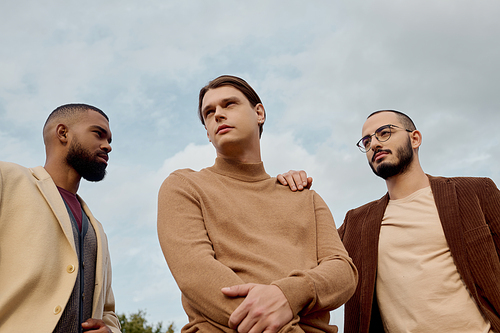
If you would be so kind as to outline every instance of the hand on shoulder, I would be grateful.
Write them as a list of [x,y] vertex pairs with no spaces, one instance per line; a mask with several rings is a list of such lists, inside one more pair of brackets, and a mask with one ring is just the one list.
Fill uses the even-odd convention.
[[308,189],[312,187],[313,177],[307,177],[307,173],[303,170],[298,171],[294,170],[291,170],[285,173],[277,175],[277,179],[279,183],[285,186],[289,186],[291,191],[297,191],[297,190],[301,191],[304,189]]

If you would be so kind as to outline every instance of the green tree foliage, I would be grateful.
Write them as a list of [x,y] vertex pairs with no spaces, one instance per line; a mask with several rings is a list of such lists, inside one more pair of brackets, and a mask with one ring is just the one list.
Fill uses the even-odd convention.
[[[148,325],[145,317],[147,313],[143,310],[138,310],[138,312],[129,315],[128,317],[124,314],[119,314],[118,316],[121,327],[122,333],[163,333],[162,328],[162,322],[160,322],[155,325]],[[175,328],[173,322],[168,326],[168,327],[165,333],[174,333]]]

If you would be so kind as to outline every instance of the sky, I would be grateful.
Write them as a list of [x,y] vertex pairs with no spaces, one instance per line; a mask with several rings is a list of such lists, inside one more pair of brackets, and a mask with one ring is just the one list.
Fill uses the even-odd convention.
[[[273,176],[291,169],[305,169],[314,179],[313,188],[323,197],[340,226],[347,211],[383,196],[386,191],[385,182],[372,173],[363,154],[356,147],[364,120],[374,110],[393,109],[405,112],[413,119],[424,138],[419,153],[424,172],[438,176],[472,176],[489,177],[500,184],[500,96],[499,92],[500,60],[500,2],[496,0],[321,1],[225,0],[163,1],[159,0],[53,1],[3,0],[0,5],[0,159],[30,167],[45,164],[45,155],[41,132],[48,114],[58,106],[69,103],[86,103],[100,108],[109,116],[113,139],[107,177],[100,183],[82,182],[79,192],[103,226],[108,236],[113,268],[113,284],[117,312],[129,314],[145,309],[149,323],[174,323],[179,330],[187,321],[180,302],[180,293],[161,252],[156,232],[157,194],[162,181],[173,171],[180,168],[200,169],[214,164],[215,153],[197,116],[198,93],[200,88],[218,75],[229,74],[243,77],[259,94],[268,113],[261,142],[263,159],[267,172]],[[332,322],[343,328],[343,309],[332,312]]]

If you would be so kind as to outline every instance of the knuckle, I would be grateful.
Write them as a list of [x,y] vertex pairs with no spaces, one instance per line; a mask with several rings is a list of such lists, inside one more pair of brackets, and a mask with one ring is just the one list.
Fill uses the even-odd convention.
[[251,316],[255,318],[259,319],[263,317],[265,312],[261,307],[256,307],[258,308],[254,308],[251,312]]
[[248,303],[247,301],[245,305],[247,308],[252,308],[254,306],[255,302],[255,300],[251,298],[249,300],[247,297],[246,302],[248,299]]
[[273,332],[277,332],[280,327],[277,322],[274,321],[272,322],[268,325],[268,329]]

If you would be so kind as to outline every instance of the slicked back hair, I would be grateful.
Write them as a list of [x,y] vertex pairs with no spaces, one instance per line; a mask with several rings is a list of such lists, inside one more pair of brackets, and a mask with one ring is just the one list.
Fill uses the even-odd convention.
[[94,111],[100,113],[109,122],[108,116],[101,110],[93,106],[85,104],[66,104],[56,108],[55,110],[51,112],[44,125],[44,129],[47,124],[48,124],[50,120],[61,117],[62,118],[70,117],[79,116],[84,112],[89,111]]
[[402,112],[395,110],[380,110],[372,113],[367,117],[367,119],[376,114],[383,112],[391,112],[397,115],[398,119],[404,127],[404,128],[409,130],[414,131],[417,129],[414,123],[410,117]]
[[[227,75],[223,75],[214,79],[201,89],[199,95],[199,100],[198,115],[200,119],[202,124],[205,125],[205,122],[202,113],[202,105],[203,99],[206,93],[211,89],[215,89],[224,86],[230,86],[238,90],[247,98],[253,108],[258,104],[262,104],[261,99],[255,91],[246,81],[241,78],[235,76]],[[263,130],[263,123],[259,125],[259,138],[262,134]]]

